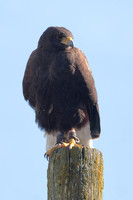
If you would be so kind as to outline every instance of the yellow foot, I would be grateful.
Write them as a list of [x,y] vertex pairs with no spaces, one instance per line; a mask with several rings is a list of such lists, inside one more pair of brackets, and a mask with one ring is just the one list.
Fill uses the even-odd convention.
[[78,144],[77,145],[75,141],[72,137],[69,141],[69,146],[68,144],[69,148],[70,149],[71,149],[75,146],[77,146],[81,148],[83,148],[83,146]]
[[59,142],[59,144],[52,148],[48,151],[46,152],[44,156],[48,158],[51,153],[56,149],[69,146],[69,143],[65,143],[61,144]]
[[46,152],[44,156],[47,158],[49,157],[52,152],[56,149],[64,147],[68,147],[69,145],[69,149],[71,149],[75,146],[77,146],[81,148],[83,148],[83,146],[78,144],[77,145],[75,141],[72,137],[69,141],[69,143],[65,143],[61,144],[59,142],[59,144],[48,151]]

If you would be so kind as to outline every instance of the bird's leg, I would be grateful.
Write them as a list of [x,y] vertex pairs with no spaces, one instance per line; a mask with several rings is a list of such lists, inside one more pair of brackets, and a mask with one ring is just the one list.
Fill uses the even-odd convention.
[[44,157],[47,157],[48,158],[51,153],[52,152],[56,149],[68,146],[70,144],[65,142],[66,140],[65,135],[64,137],[64,133],[58,133],[57,137],[57,141],[55,145],[56,146],[50,149],[50,150],[45,153]]
[[72,130],[68,132],[69,136],[69,145],[68,145],[70,150],[71,148],[72,150],[73,146],[77,146],[82,148],[83,146],[76,143],[79,143],[80,141],[76,134],[76,133],[75,129],[72,129]]
[[66,139],[64,135],[64,133],[58,133],[57,137],[57,141],[55,145],[55,147],[54,147],[48,151],[46,152],[44,156],[47,158],[48,158],[51,153],[56,149],[64,147],[69,147],[69,149],[71,149],[75,146],[77,146],[81,148],[84,146],[78,144],[76,144],[80,142],[79,138],[77,137],[75,129],[72,129],[65,134],[69,134],[69,143],[66,143]]
[[57,137],[57,141],[56,145],[58,145],[63,144],[66,140],[65,135],[64,137],[64,133],[58,133]]

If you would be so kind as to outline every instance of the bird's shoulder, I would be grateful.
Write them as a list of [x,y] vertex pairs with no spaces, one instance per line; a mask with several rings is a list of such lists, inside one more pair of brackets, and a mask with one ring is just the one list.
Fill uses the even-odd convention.
[[88,63],[87,59],[85,55],[80,49],[76,48],[75,49],[75,64],[77,69],[82,77],[82,82],[83,80],[85,84],[88,91],[89,96],[89,100],[90,99],[92,103],[96,103],[97,101],[97,94],[95,86],[94,78],[93,77],[92,72]]
[[76,48],[74,48],[75,62],[75,63],[80,70],[85,70],[89,72],[90,73],[92,73],[89,65],[87,59],[85,55],[80,49]]

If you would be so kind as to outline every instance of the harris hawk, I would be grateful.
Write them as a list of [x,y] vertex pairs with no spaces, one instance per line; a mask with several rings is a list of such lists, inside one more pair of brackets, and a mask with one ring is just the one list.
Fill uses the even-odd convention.
[[[45,130],[47,137],[47,156],[51,153],[51,149],[67,146],[71,149],[73,146],[77,146],[78,143],[87,146],[92,147],[92,139],[98,138],[100,135],[100,120],[98,103],[97,94],[93,77],[85,55],[77,48],[73,44],[73,35],[69,30],[63,27],[49,27],[44,31],[39,40],[37,48],[32,52],[28,61],[23,80],[23,94],[25,99],[35,111],[35,117],[39,127]],[[55,144],[56,142],[56,147],[52,148]]]

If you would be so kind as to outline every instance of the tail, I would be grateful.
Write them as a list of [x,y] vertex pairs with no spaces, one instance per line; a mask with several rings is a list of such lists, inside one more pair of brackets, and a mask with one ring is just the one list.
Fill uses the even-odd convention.
[[100,135],[101,129],[100,124],[100,120],[99,109],[98,104],[96,104],[92,106],[88,106],[87,109],[89,115],[90,127],[92,139],[98,138]]

